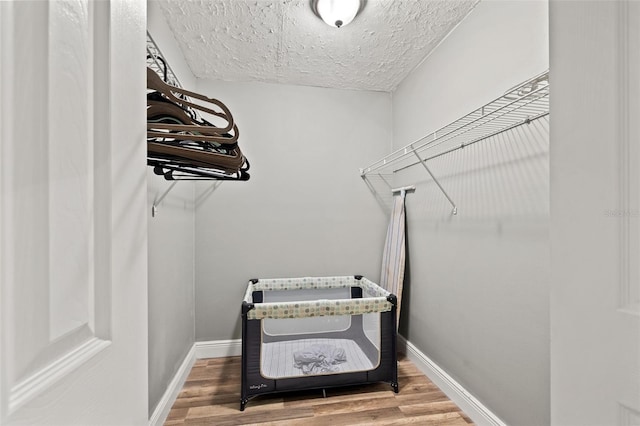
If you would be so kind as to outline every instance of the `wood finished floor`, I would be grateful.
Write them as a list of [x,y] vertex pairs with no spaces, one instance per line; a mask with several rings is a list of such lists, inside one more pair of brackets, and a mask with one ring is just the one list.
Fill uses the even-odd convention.
[[471,420],[407,359],[401,356],[399,360],[399,393],[395,394],[389,385],[384,383],[361,386],[327,389],[325,399],[319,390],[259,396],[249,401],[244,412],[239,411],[241,366],[239,357],[197,360],[165,423],[166,426],[179,425],[320,425],[340,426],[345,425],[434,425],[443,426],[456,425],[467,426],[472,424]]

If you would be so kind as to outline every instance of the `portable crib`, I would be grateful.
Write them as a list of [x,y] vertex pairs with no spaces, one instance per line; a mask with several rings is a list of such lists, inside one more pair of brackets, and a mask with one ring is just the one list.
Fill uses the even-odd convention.
[[396,297],[363,276],[343,276],[271,279],[254,279],[249,282],[242,305],[242,358],[241,411],[250,399],[258,395],[295,390],[317,389],[380,382],[388,382],[398,393],[396,339]]

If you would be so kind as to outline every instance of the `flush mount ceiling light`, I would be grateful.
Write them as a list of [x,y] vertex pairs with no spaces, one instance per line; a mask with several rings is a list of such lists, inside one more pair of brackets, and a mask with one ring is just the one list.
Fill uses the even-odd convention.
[[326,23],[331,26],[339,28],[348,24],[351,22],[364,6],[364,0],[311,0],[312,8],[315,14],[321,18]]

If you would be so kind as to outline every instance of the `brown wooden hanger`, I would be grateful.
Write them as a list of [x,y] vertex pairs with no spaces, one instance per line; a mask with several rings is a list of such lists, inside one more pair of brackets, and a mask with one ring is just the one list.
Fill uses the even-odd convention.
[[[222,133],[227,133],[234,127],[234,123],[232,115],[228,108],[220,101],[206,96],[167,84],[151,68],[147,67],[147,88],[160,92],[170,100],[179,105],[210,114],[224,119],[228,124],[224,127],[215,127]],[[176,93],[191,98],[200,100],[217,106],[222,112],[200,105],[179,97],[174,94]]]
[[[147,136],[156,138],[171,137],[171,132],[184,132],[191,135],[200,135],[197,140],[221,143],[222,144],[231,145],[236,143],[239,135],[238,127],[234,123],[233,130],[233,134],[225,133],[221,132],[221,129],[214,126],[200,125],[189,116],[183,109],[172,103],[147,100]],[[148,120],[158,120],[156,119],[169,118],[178,123],[164,123]]]
[[237,127],[234,126],[234,134],[232,135],[227,133],[228,136],[216,135],[207,133],[206,127],[196,127],[189,125],[185,125],[162,123],[147,123],[147,137],[160,138],[171,138],[215,142],[222,144],[232,145],[237,142],[239,134]]

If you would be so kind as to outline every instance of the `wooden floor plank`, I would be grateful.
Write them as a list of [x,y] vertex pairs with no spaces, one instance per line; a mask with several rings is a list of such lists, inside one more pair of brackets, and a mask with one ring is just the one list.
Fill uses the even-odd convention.
[[450,400],[439,401],[419,404],[405,405],[398,406],[405,416],[420,416],[432,414],[439,414],[455,412],[459,411],[458,407]]
[[325,398],[321,390],[301,391],[261,396],[250,400],[244,412],[239,410],[240,402],[241,357],[220,358],[197,360],[193,367],[166,420],[165,426],[206,425],[224,426],[229,425],[292,426],[312,424],[316,426],[359,425],[418,425],[467,426],[473,423],[456,405],[405,357],[400,357],[398,364],[399,394],[394,393],[389,384],[384,383],[333,388],[327,389]]
[[188,416],[184,424],[187,425],[206,425],[227,426],[251,424],[259,424],[266,421],[281,423],[282,421],[290,419],[305,419],[308,421],[313,415],[313,410],[303,408],[301,409],[292,409],[288,410],[280,409],[256,410],[241,412],[238,410],[234,413],[230,414],[214,415],[199,417],[192,417]]
[[411,417],[407,417],[390,422],[386,422],[385,426],[415,425],[426,426],[467,426],[470,424],[458,413],[446,413],[442,414],[435,414]]
[[[286,408],[291,407],[311,406],[320,407],[326,405],[334,404],[337,401],[348,403],[351,401],[361,401],[363,398],[363,393],[352,390],[353,394],[337,395],[333,395],[329,389],[327,392],[327,397],[323,397],[321,391],[310,392],[296,397],[287,398],[284,403]],[[388,399],[394,395],[390,389],[386,391],[372,392],[366,393],[366,399],[370,401],[374,401],[382,399]]]

